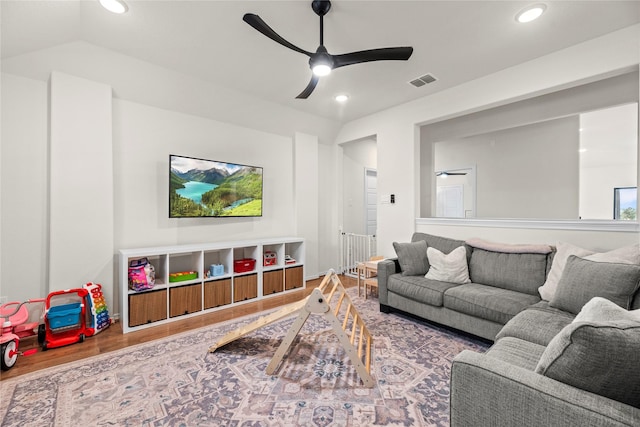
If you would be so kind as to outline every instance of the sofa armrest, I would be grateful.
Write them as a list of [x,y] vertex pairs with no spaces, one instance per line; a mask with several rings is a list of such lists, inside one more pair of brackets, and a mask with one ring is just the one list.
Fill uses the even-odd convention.
[[388,303],[388,292],[387,287],[388,277],[392,275],[401,271],[397,258],[393,258],[380,261],[377,266],[378,292],[380,305],[381,304],[386,306]]
[[590,426],[625,426],[640,425],[640,409],[591,393],[576,388],[541,375],[534,372],[476,352],[465,350],[455,357],[452,363],[450,408],[451,420],[451,427],[476,426]]

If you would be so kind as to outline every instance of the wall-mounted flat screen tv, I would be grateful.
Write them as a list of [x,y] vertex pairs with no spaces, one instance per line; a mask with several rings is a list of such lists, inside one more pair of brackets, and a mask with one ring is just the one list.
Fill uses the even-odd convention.
[[217,217],[262,217],[263,175],[263,171],[260,167],[210,160],[174,155],[170,155],[169,204],[169,218]]

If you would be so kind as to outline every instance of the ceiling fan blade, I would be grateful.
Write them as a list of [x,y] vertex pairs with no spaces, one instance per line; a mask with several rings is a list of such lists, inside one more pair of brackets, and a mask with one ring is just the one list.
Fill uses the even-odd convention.
[[279,35],[261,19],[257,14],[247,13],[243,16],[243,20],[259,32],[280,44],[288,48],[308,56],[313,54],[300,48],[294,45],[283,38]]
[[459,176],[463,176],[468,174],[465,172],[458,172],[460,173],[454,172],[438,172],[437,171],[436,176]]
[[313,75],[309,83],[305,89],[295,98],[298,99],[307,99],[309,95],[313,92],[319,80],[319,76]]
[[334,68],[361,63],[374,61],[387,60],[408,60],[413,52],[413,47],[392,47],[390,48],[383,48],[360,51],[337,55],[333,55],[334,63]]

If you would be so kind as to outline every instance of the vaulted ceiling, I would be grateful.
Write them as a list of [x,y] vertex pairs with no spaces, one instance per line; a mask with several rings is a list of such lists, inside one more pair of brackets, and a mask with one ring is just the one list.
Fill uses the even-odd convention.
[[[80,40],[216,84],[309,113],[341,121],[352,120],[483,76],[640,22],[640,1],[546,1],[547,11],[539,20],[526,24],[518,24],[514,18],[517,12],[536,1],[382,1],[335,0],[325,20],[325,45],[332,54],[389,46],[414,46],[414,54],[408,62],[387,61],[355,65],[335,70],[330,76],[322,78],[314,93],[306,100],[294,99],[309,82],[311,74],[307,57],[283,47],[262,35],[241,20],[246,12],[255,13],[284,38],[306,50],[314,52],[319,43],[319,20],[312,10],[308,0],[273,1],[172,1],[128,0],[129,12],[123,15],[115,15],[103,9],[96,0],[41,1],[3,0],[1,4],[1,55],[4,59]],[[407,82],[428,73],[436,77],[436,82],[417,88]],[[349,102],[340,106],[332,98],[339,93],[349,93]]]

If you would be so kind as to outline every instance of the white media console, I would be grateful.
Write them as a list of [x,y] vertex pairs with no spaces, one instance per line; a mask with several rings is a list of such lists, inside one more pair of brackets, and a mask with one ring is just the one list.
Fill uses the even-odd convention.
[[[253,240],[131,249],[120,250],[119,260],[121,317],[123,333],[129,332],[213,311],[305,287],[304,264],[305,251],[303,239],[290,237]],[[150,290],[136,291],[129,289],[128,272],[129,262],[146,257],[155,268],[155,286]],[[255,259],[255,266],[247,271],[235,272],[234,265],[245,259]],[[182,281],[175,281],[174,273],[191,272],[198,274],[196,278]],[[216,275],[209,274],[211,265],[216,266]]]

